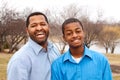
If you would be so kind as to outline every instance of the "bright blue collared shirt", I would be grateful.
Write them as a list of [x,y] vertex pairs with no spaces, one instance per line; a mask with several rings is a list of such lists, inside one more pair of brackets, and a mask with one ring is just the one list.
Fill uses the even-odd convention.
[[47,51],[31,39],[29,38],[28,42],[18,51],[13,55],[8,64],[7,71],[7,80],[50,80],[51,74],[51,64],[53,60],[57,58],[60,54],[60,52],[52,45],[53,44],[49,42],[48,44]]
[[51,80],[112,80],[112,75],[110,66],[107,59],[104,55],[88,49],[89,48],[85,47],[84,54],[80,62],[78,63],[75,62],[72,57],[69,50],[60,57],[53,62],[52,65],[51,71],[52,73]]

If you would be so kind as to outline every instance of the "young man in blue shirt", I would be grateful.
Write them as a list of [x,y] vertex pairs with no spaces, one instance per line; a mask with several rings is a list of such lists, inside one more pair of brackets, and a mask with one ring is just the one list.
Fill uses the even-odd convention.
[[60,57],[53,62],[51,70],[52,73],[51,80],[112,80],[112,75],[109,63],[107,59],[104,55],[94,51],[88,49],[84,44],[84,40],[85,34],[82,23],[77,19],[75,18],[70,18],[66,20],[65,21],[62,25],[62,31],[64,40],[68,43],[69,47],[69,50],[66,52]]
[[60,52],[54,47],[52,43],[47,40],[49,35],[49,25],[47,17],[42,13],[40,12],[33,12],[27,17],[26,24],[26,30],[29,36],[28,42],[18,51],[13,55],[8,64],[7,71],[7,80],[50,80],[51,76],[51,64],[53,60],[57,58],[60,54]]

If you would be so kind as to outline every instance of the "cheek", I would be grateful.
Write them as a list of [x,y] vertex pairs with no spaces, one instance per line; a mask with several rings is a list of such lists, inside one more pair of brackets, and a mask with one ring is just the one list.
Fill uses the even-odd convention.
[[49,33],[49,29],[50,28],[46,27],[43,29],[48,33]]
[[85,38],[85,34],[83,33],[82,33],[79,35],[83,38]]
[[30,34],[28,35],[33,34],[34,34],[35,30],[33,29],[27,29],[26,32],[27,30],[27,34]]
[[66,36],[68,37],[64,37],[64,41],[69,42],[71,40],[70,37]]

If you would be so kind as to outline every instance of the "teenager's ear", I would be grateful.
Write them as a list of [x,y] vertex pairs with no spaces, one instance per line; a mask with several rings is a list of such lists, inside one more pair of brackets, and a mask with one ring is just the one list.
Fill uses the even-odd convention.
[[63,34],[63,39],[66,43],[66,39],[64,35]]
[[83,30],[84,37],[85,39],[86,34],[85,30],[84,32]]

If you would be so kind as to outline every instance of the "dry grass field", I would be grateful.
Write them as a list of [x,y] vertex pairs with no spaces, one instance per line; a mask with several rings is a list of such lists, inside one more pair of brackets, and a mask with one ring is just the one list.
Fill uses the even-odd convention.
[[[105,54],[108,58],[111,65],[112,70],[113,74],[113,80],[120,80],[120,53],[119,55],[117,54]],[[0,53],[0,80],[7,80],[6,75],[6,70],[7,64],[9,60],[12,55],[13,54],[10,54]]]
[[113,76],[113,80],[120,80],[120,54],[105,54],[109,60],[109,61],[111,65]]
[[9,60],[12,55],[13,54],[6,54],[0,53],[0,80],[7,80],[6,77],[6,72],[7,64]]

